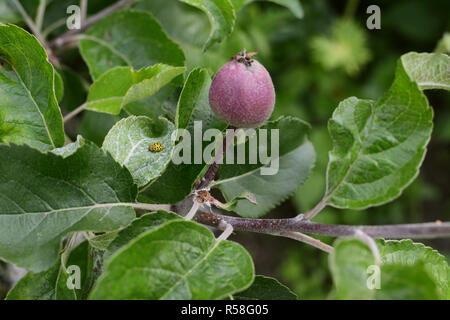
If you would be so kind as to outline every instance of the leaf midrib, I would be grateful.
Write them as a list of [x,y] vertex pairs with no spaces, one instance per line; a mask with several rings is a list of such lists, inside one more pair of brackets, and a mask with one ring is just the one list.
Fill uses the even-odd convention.
[[48,214],[67,211],[77,210],[81,210],[86,209],[90,210],[98,208],[120,207],[134,207],[132,206],[136,204],[134,203],[129,203],[117,202],[113,203],[96,203],[93,205],[76,207],[72,207],[56,209],[51,210],[47,211],[34,212],[14,213],[0,213],[0,217],[3,216],[27,215],[32,214]]
[[169,288],[167,292],[160,297],[159,296],[159,300],[162,300],[177,287],[181,284],[182,281],[186,281],[187,277],[202,263],[206,260],[222,241],[218,241],[216,240],[214,244],[203,257],[196,262],[185,274],[181,275],[181,277],[173,286]]
[[[362,152],[363,151],[365,142],[366,142],[372,128],[374,116],[375,114],[377,104],[374,101],[371,109],[371,113],[368,126],[367,132],[365,136],[361,141],[360,148],[355,158],[348,168],[342,179],[330,193],[329,194],[327,189],[327,195],[323,198],[327,199],[326,201],[331,198],[334,194],[342,185],[352,170],[356,163],[360,157]],[[328,185],[328,180],[327,182],[327,187]]]

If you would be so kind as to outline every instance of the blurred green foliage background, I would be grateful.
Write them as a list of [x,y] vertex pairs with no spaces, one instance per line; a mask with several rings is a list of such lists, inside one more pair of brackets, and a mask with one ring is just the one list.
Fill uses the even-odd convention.
[[[188,69],[200,66],[208,68],[212,75],[232,56],[245,47],[249,51],[258,50],[257,58],[271,72],[277,96],[274,118],[283,115],[294,115],[307,121],[312,125],[311,138],[317,153],[317,162],[313,173],[291,198],[269,213],[266,217],[291,217],[312,208],[321,198],[324,192],[326,167],[331,143],[327,130],[327,121],[340,101],[350,96],[377,99],[389,88],[393,78],[397,59],[406,52],[415,51],[419,52],[448,51],[450,46],[449,34],[440,42],[450,30],[450,2],[446,0],[358,1],[300,0],[304,16],[301,20],[288,9],[270,2],[251,2],[238,12],[237,23],[231,37],[203,52],[202,47],[209,34],[210,26],[205,13],[176,0],[143,0],[132,6],[136,9],[149,11],[157,18],[169,36],[180,44],[185,53]],[[426,92],[435,113],[435,128],[420,175],[404,192],[400,198],[386,205],[361,211],[327,208],[314,219],[319,222],[355,224],[385,224],[442,220],[450,220],[449,174],[450,146],[450,96],[448,92]],[[276,238],[265,235],[238,233],[231,238],[241,243],[250,251],[255,261],[256,273],[275,277],[293,289],[301,299],[322,299],[328,297],[332,288],[326,253],[292,240]],[[70,111],[84,102],[89,81],[89,73],[76,48],[58,56],[63,67],[60,72],[66,85],[71,89],[62,102],[65,111]],[[86,138],[101,144],[106,133],[117,120],[114,116],[87,111],[67,128],[72,139],[78,131]],[[152,116],[162,114],[172,117],[177,95],[168,88],[154,96],[134,104],[132,113]],[[66,14],[60,10],[75,2],[71,0],[51,1],[46,14],[47,25],[59,20]],[[366,7],[376,3],[381,9],[381,30],[366,29]],[[450,243],[446,239],[424,242],[449,257]],[[89,12],[96,12],[114,1],[89,0]],[[51,35],[60,34],[64,27],[62,23],[58,28],[49,31]],[[23,0],[24,7],[33,10],[33,1]],[[323,241],[331,243],[333,239],[322,237]]]

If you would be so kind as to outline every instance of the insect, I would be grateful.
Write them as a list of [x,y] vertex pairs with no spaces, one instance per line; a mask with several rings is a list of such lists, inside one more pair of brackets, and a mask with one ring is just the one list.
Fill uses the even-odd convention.
[[161,143],[157,142],[154,143],[149,146],[149,151],[154,152],[161,152],[164,148]]

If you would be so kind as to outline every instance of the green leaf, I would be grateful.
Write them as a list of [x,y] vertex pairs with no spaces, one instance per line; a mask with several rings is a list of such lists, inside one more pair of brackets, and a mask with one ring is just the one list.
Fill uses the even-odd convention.
[[[86,298],[92,284],[93,263],[93,256],[88,242],[84,241],[72,250],[64,268],[61,263],[61,259],[58,259],[57,263],[48,270],[38,273],[28,272],[15,286],[7,295],[7,300],[73,300]],[[75,288],[71,289],[67,286],[68,282],[72,284],[70,277],[73,273],[73,271],[66,269],[70,266],[77,266],[80,271],[80,289]]]
[[203,51],[205,51],[214,44],[220,42],[231,34],[233,30],[236,17],[232,3],[228,0],[180,0],[180,1],[202,10],[207,15],[211,25],[211,30],[208,39],[203,47]]
[[86,33],[80,41],[80,51],[88,66],[91,74],[94,80],[109,69],[119,66],[129,66],[138,69],[159,63],[163,63],[174,66],[184,66],[184,53],[177,44],[167,37],[160,25],[149,13],[129,10],[123,10],[111,14],[98,22],[91,28]]
[[137,189],[128,170],[123,168],[108,155],[91,143],[86,142],[73,154],[64,158],[51,153],[42,153],[26,146],[0,145],[0,257],[37,273],[49,268],[55,263],[60,247],[60,238],[71,232],[86,230],[97,231],[109,231],[129,224],[135,215],[133,208],[119,204],[126,202],[134,202],[137,194]]
[[257,275],[252,285],[247,289],[232,296],[236,300],[296,300],[298,299],[297,295],[293,293],[290,289],[282,284],[277,280],[273,278],[259,275]]
[[90,296],[92,299],[219,299],[245,289],[252,283],[254,276],[254,270],[251,258],[245,249],[236,243],[225,241],[217,241],[208,229],[193,222],[175,220],[165,223],[160,227],[143,233],[114,254],[105,264],[105,271],[99,279]]
[[209,90],[211,83],[211,78],[207,70],[202,68],[194,68],[189,74],[184,86],[178,102],[175,123],[177,129],[184,129],[192,127],[195,120],[202,121],[202,124],[208,128],[217,127],[225,127],[224,123],[221,125],[219,120],[214,115],[209,106]]
[[[220,179],[212,186],[218,186],[227,201],[230,201],[241,193],[248,192],[254,195],[257,206],[247,201],[239,201],[235,209],[236,213],[244,217],[259,217],[263,215],[294,193],[310,174],[314,165],[315,159],[315,153],[312,144],[308,141],[306,134],[309,129],[309,125],[296,118],[281,118],[277,120],[269,123],[260,128],[268,130],[267,139],[270,146],[271,140],[270,130],[275,129],[279,129],[279,158],[278,170],[275,174],[269,175],[262,175],[261,168],[269,167],[259,162],[256,164],[250,164],[247,151],[245,164],[237,164],[236,158],[234,164],[227,164],[221,165],[219,172]],[[235,147],[235,158],[238,154],[237,147]],[[249,150],[248,145],[245,150]],[[271,155],[270,149],[268,154]]]
[[4,66],[0,65],[0,142],[8,143],[27,144],[43,151],[64,145],[64,135],[62,119],[55,93],[55,71],[49,62],[45,51],[36,38],[20,28],[13,25],[6,25],[0,24],[0,61]]
[[185,67],[173,67],[163,64],[159,64],[151,67],[143,68],[139,70],[135,70],[131,67],[116,67],[102,74],[91,86],[85,107],[86,109],[90,110],[118,115],[123,107],[132,102],[141,100],[154,94],[162,87],[168,83],[174,78],[184,72]]
[[[110,153],[116,161],[129,170],[138,186],[141,187],[146,185],[161,174],[170,162],[174,144],[172,137],[174,130],[174,125],[164,118],[153,120],[144,116],[131,116],[116,123],[105,138],[102,148]],[[160,143],[163,148],[160,152],[153,152],[148,149],[153,143]]]
[[[430,276],[426,271],[426,268],[423,262],[419,262],[412,266],[407,266],[389,265],[383,268],[382,271],[383,272],[381,285],[383,289],[376,293],[376,299],[381,300],[435,300],[440,299],[436,291],[437,291],[436,285]],[[404,288],[408,288],[406,292]]]
[[[297,18],[301,19],[304,15],[302,7],[299,0],[259,0],[260,1],[266,1],[275,3],[285,7],[289,9]],[[235,10],[238,11],[247,4],[258,1],[258,0],[231,0],[232,3]]]
[[177,219],[180,219],[180,217],[174,213],[169,212],[162,210],[152,213],[146,214],[135,220],[127,227],[119,231],[119,232],[115,238],[110,244],[107,249],[104,255],[104,259],[106,260],[119,249],[128,244],[128,243],[139,235],[149,230],[155,229],[161,226],[163,223]]
[[421,243],[414,243],[412,240],[406,239],[399,241],[391,241],[377,240],[384,265],[413,265],[421,260],[424,264],[424,268],[429,276],[431,277],[438,287],[439,296],[443,299],[450,299],[450,271],[445,257],[430,247],[428,247]]
[[356,239],[338,239],[335,244],[335,250],[330,256],[330,266],[336,290],[336,298],[341,299],[448,299],[449,277],[449,268],[444,257],[434,250],[419,243],[414,243],[410,240],[394,241],[377,240],[377,245],[381,254],[382,262],[379,272],[380,278],[380,289],[369,289],[367,284],[375,274],[373,270],[375,263],[372,253],[366,244]]
[[[195,69],[190,72],[187,78],[178,102],[175,123],[177,129],[187,129],[191,135],[191,139],[194,139],[194,121],[201,121],[202,127],[202,133],[208,129],[213,128],[223,131],[227,125],[216,118],[209,105],[209,90],[211,83],[211,79],[206,69]],[[158,203],[174,203],[183,200],[191,191],[194,183],[205,167],[205,163],[199,164],[195,164],[191,161],[192,164],[182,164],[176,165],[171,161],[164,173],[143,192],[144,198],[140,200]],[[192,147],[191,153],[193,157],[194,151]],[[210,142],[205,142],[203,146],[207,145]]]
[[405,69],[411,79],[417,83],[421,89],[443,89],[450,90],[450,58],[447,54],[431,53],[420,53],[412,52],[402,56],[401,59]]
[[266,0],[280,5],[285,7],[289,9],[296,17],[300,19],[303,18],[304,15],[302,7],[299,0]]
[[278,152],[280,157],[285,155],[293,151],[305,143],[307,139],[306,136],[310,129],[310,125],[302,120],[294,117],[287,116],[283,116],[275,120],[266,122],[265,124],[258,128],[254,129],[250,129],[246,133],[247,136],[245,142],[245,163],[237,165],[238,163],[239,145],[244,141],[239,141],[234,148],[234,163],[231,164],[225,163],[221,165],[219,173],[220,178],[219,182],[230,179],[256,171],[264,167],[267,167],[267,164],[263,163],[259,156],[255,164],[252,164],[249,158],[249,152],[250,138],[254,138],[257,143],[257,147],[259,148],[259,137],[262,131],[267,131],[267,136],[266,141],[261,142],[267,149],[267,155],[270,156],[272,151],[271,148],[272,132],[278,132],[279,139],[273,147],[278,147]]
[[[408,75],[407,71],[417,76],[419,71],[405,70],[403,57],[398,64],[394,82],[389,90],[378,102],[358,99],[354,97],[345,100],[339,104],[328,124],[329,131],[333,141],[334,147],[329,154],[329,162],[327,172],[327,184],[326,197],[331,205],[342,208],[364,208],[385,203],[399,196],[403,190],[413,181],[423,160],[428,142],[431,134],[433,113],[424,95],[419,88],[416,82],[412,81]],[[415,61],[425,63],[415,67],[422,72],[434,72],[429,59]],[[407,61],[416,56],[405,55]],[[438,59],[432,61],[442,62]]]

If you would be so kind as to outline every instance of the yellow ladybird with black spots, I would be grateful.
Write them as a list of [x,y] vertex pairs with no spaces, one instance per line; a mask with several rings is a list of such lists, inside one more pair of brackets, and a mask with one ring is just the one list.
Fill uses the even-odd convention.
[[153,144],[149,146],[149,151],[154,152],[161,152],[164,148],[161,143],[157,142],[153,143]]

